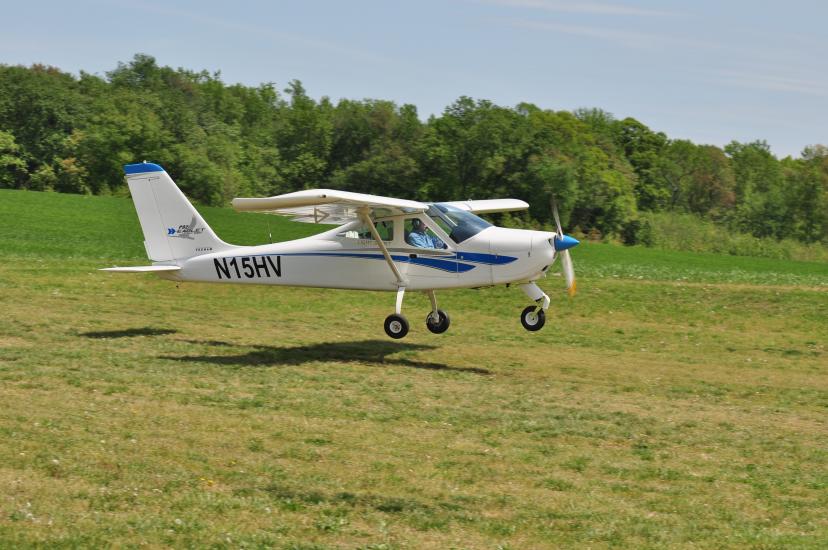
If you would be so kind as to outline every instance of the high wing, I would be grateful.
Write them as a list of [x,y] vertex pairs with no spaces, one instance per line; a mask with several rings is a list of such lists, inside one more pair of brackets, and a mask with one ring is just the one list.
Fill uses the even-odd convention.
[[370,210],[372,218],[422,212],[428,210],[428,204],[420,202],[345,191],[322,189],[311,189],[265,198],[235,198],[232,202],[233,208],[238,211],[254,211],[288,216],[297,221],[310,223],[341,224],[358,218],[358,209],[365,208]]
[[479,200],[457,201],[444,203],[475,214],[480,214],[524,210],[529,208],[528,203],[517,199],[493,199],[489,200]]

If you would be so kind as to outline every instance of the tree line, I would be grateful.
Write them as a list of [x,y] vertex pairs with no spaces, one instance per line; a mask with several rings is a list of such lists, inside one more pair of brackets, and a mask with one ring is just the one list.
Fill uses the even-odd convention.
[[777,159],[764,141],[730,143],[723,148],[672,139],[632,118],[617,119],[599,108],[556,112],[527,103],[506,107],[462,96],[440,114],[422,122],[414,105],[381,100],[313,99],[296,79],[280,91],[273,82],[254,87],[224,84],[218,74],[159,66],[153,57],[140,54],[101,77],[83,72],[78,77],[48,66],[0,66],[0,187],[78,193],[125,194],[122,165],[145,160],[163,165],[187,195],[204,204],[223,205],[235,196],[266,196],[308,188],[325,187],[428,201],[511,197],[524,199],[532,206],[527,214],[509,218],[508,223],[550,227],[553,201],[557,201],[565,227],[630,243],[648,242],[644,212],[687,212],[757,237],[790,238],[805,242],[828,242],[828,148],[820,144],[805,148],[800,158]]

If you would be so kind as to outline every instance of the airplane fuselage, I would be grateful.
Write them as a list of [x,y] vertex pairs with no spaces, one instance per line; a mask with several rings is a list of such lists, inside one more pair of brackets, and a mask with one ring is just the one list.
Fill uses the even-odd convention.
[[[278,243],[245,247],[204,254],[179,262],[181,270],[161,275],[169,280],[243,284],[256,284],[347,289],[396,291],[400,286],[383,253],[373,239],[352,231],[360,222],[353,222],[315,236]],[[406,281],[407,290],[428,290],[481,287],[512,282],[532,281],[542,276],[554,258],[553,233],[504,228],[492,226],[485,229],[458,245],[433,223],[434,231],[447,247],[443,249],[413,247],[403,237],[401,219],[388,218],[399,228],[384,244],[398,270]]]

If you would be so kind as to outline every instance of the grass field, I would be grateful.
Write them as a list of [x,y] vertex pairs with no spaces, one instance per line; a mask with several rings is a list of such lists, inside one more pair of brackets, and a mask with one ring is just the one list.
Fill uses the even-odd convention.
[[[688,254],[584,243],[572,252],[579,278],[579,296],[568,301],[559,275],[542,281],[554,302],[544,331],[524,332],[517,317],[527,301],[518,289],[442,292],[439,302],[452,316],[452,329],[436,337],[423,327],[428,307],[424,295],[407,296],[404,311],[413,324],[410,335],[401,343],[384,337],[382,321],[393,308],[392,294],[168,283],[149,276],[100,273],[98,267],[145,264],[139,226],[130,200],[0,190],[0,548],[120,546],[246,548],[431,548],[680,547],[828,548],[828,264]],[[306,235],[315,228],[268,217],[204,208],[205,217],[226,241],[250,244]]]

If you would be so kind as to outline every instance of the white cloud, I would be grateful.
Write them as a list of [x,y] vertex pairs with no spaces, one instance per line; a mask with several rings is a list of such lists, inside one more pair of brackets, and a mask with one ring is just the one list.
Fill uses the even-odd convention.
[[125,8],[139,9],[143,11],[180,19],[186,19],[196,24],[205,25],[241,34],[290,44],[300,47],[308,48],[324,52],[331,55],[347,57],[362,63],[382,63],[389,62],[388,58],[374,51],[368,51],[347,46],[343,44],[306,36],[301,34],[280,31],[276,31],[268,27],[237,22],[227,18],[217,17],[149,2],[134,1],[120,3]]
[[652,46],[654,41],[652,35],[638,32],[587,26],[525,20],[513,20],[512,25],[519,27],[544,31],[548,31],[617,42],[629,47],[637,47],[639,48]]
[[595,2],[569,2],[549,0],[481,0],[486,3],[506,7],[534,9],[555,12],[601,15],[613,15],[647,17],[677,16],[682,14],[674,12],[655,10],[620,4]]
[[689,39],[671,35],[624,30],[612,28],[538,21],[519,19],[508,21],[512,26],[556,33],[560,33],[608,41],[631,48],[651,49],[670,45],[698,49],[718,49],[722,46],[714,42]]
[[828,83],[785,76],[780,76],[776,74],[763,74],[748,72],[728,70],[714,72],[717,82],[758,90],[778,91],[820,96],[828,96]]

